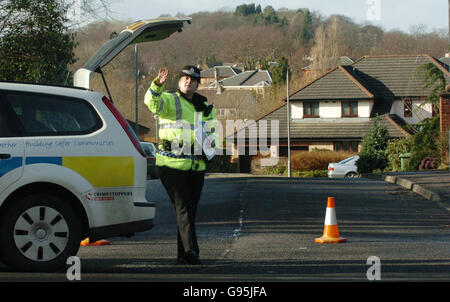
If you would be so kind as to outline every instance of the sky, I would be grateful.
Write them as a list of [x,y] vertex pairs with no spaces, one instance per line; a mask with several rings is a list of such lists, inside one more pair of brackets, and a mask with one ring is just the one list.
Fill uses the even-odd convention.
[[345,15],[357,23],[362,24],[368,23],[382,27],[385,31],[398,30],[410,32],[414,29],[420,28],[426,32],[444,30],[448,30],[448,1],[442,0],[248,0],[244,1],[239,0],[127,0],[112,0],[110,7],[115,18],[126,21],[135,21],[155,18],[163,14],[169,14],[174,17],[179,13],[187,15],[203,11],[214,12],[220,10],[233,11],[238,5],[255,3],[263,8],[269,5],[276,9],[285,8],[292,10],[306,8],[318,12],[325,17],[335,14]]

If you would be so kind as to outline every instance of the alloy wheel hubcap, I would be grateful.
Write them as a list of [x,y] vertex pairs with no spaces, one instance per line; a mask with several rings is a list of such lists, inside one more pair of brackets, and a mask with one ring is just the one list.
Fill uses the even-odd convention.
[[34,261],[49,261],[55,259],[67,246],[69,239],[69,228],[67,223],[63,216],[56,210],[47,206],[37,206],[28,209],[19,216],[15,224],[13,232],[14,240],[17,249],[27,258]]

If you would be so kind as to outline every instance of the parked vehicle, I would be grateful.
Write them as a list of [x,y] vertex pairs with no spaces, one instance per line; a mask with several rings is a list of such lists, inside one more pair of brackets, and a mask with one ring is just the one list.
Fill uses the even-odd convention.
[[153,143],[149,142],[141,142],[142,149],[143,149],[146,155],[147,161],[147,179],[155,179],[159,178],[158,170],[156,164],[156,147]]
[[[155,204],[146,201],[146,156],[136,135],[126,120],[113,104],[106,82],[101,70],[106,65],[129,44],[163,39],[182,29],[184,22],[191,19],[164,18],[155,20],[143,21],[130,25],[115,38],[109,41],[79,70],[75,73],[74,82],[75,87],[61,87],[45,85],[0,82],[0,261],[18,270],[35,271],[57,271],[65,266],[68,257],[76,255],[82,239],[89,237],[90,241],[116,236],[126,236],[152,228],[155,215]],[[102,75],[109,97],[90,89],[90,79],[95,71]]]
[[328,166],[328,177],[333,178],[338,178],[342,177],[349,178],[353,178],[357,176],[358,175],[356,162],[359,158],[359,156],[354,156],[347,158],[337,163],[329,163]]

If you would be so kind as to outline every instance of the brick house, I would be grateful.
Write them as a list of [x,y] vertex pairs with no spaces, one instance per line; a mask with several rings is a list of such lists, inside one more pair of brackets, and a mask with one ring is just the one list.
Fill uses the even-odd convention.
[[242,70],[236,67],[232,66],[215,66],[208,69],[204,70],[201,71],[201,81],[198,89],[202,89],[214,83],[228,78],[236,75],[242,72]]
[[[313,150],[314,148],[338,151],[342,150],[358,152],[361,146],[361,140],[371,127],[376,116],[381,117],[381,124],[386,126],[392,138],[399,138],[411,135],[401,126],[418,123],[425,118],[433,116],[434,110],[430,104],[423,104],[430,91],[422,89],[424,78],[423,74],[418,72],[418,68],[423,65],[429,63],[435,64],[444,73],[446,80],[450,80],[449,66],[437,59],[429,55],[394,55],[390,56],[365,56],[347,66],[340,65],[320,76],[310,83],[290,95],[290,132],[291,152]],[[266,121],[270,127],[270,121],[279,120],[279,131],[278,146],[271,146],[272,153],[282,157],[287,155],[287,121],[286,103],[260,117],[256,122]],[[248,132],[248,127],[235,132],[236,137],[242,135],[241,131],[245,131],[245,142],[240,141],[249,147]],[[272,133],[269,128],[266,133]]]
[[[230,75],[235,71],[239,71],[236,67],[224,66],[217,66],[208,70],[202,71],[202,80],[204,84],[199,86],[199,93],[207,97],[209,103],[214,105],[217,117],[224,127],[227,120],[238,120],[243,118],[245,111],[254,110],[257,103],[257,95],[264,94],[265,90],[271,86],[272,80],[271,74],[266,70],[254,70],[237,72],[235,75]],[[216,81],[211,81],[211,74],[215,73]],[[217,71],[213,72],[214,68]],[[209,78],[203,78],[204,76]]]
[[244,71],[233,76],[220,80],[214,82],[203,88],[204,89],[209,89],[216,90],[219,94],[224,90],[252,90],[257,91],[263,93],[264,89],[271,86],[272,78],[270,72],[266,70],[257,69],[257,70]]

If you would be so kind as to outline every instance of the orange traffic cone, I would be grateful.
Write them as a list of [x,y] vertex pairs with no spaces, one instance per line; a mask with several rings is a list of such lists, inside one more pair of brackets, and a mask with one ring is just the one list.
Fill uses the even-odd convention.
[[89,238],[87,238],[82,241],[81,241],[80,245],[83,246],[96,246],[109,245],[110,243],[109,241],[105,240],[99,240],[94,242],[90,242]]
[[328,197],[326,213],[323,236],[315,239],[315,243],[342,243],[346,242],[346,239],[339,236],[337,221],[336,217],[334,197]]

